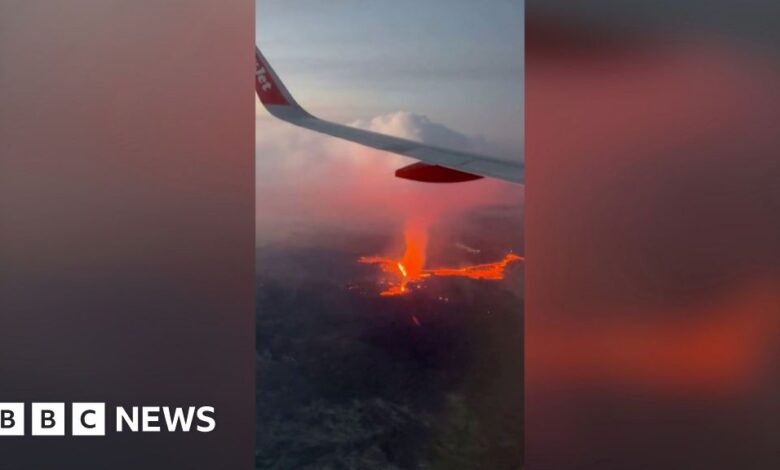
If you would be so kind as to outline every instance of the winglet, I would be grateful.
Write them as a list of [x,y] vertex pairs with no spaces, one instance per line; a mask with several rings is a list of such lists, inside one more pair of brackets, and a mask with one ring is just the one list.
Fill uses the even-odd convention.
[[287,106],[300,108],[293,98],[257,47],[256,48],[256,92],[262,104],[267,107],[272,106]]

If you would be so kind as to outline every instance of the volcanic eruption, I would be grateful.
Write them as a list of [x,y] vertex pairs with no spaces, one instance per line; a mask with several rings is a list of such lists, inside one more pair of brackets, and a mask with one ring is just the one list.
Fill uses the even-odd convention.
[[379,294],[383,296],[394,296],[407,294],[411,285],[422,283],[425,279],[433,276],[442,277],[464,277],[479,280],[500,280],[504,278],[505,268],[511,263],[520,261],[524,258],[512,252],[506,254],[500,261],[456,267],[425,268],[428,237],[425,227],[419,225],[407,224],[404,234],[405,248],[403,256],[397,260],[389,257],[373,256],[365,256],[358,259],[358,263],[379,265],[382,271],[395,276],[397,280]]

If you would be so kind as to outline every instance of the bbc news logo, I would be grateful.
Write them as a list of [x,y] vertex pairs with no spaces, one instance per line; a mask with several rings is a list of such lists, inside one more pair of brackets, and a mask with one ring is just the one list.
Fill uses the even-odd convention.
[[[71,436],[105,436],[108,427],[105,403],[91,402],[87,403],[72,403],[70,407],[70,420],[66,414],[66,403],[30,403],[29,416],[25,412],[25,403],[0,403],[0,436],[24,436],[27,428],[26,418],[29,417],[29,429],[32,436],[65,436],[67,422]],[[112,430],[116,432],[197,432],[206,433],[211,432],[216,428],[215,408],[210,406],[193,407],[141,406],[125,407],[117,406],[115,410]]]

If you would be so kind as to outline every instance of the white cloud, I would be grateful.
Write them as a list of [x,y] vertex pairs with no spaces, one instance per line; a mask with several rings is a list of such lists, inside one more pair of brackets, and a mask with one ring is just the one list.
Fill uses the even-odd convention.
[[[256,146],[258,162],[258,179],[264,179],[262,171],[270,165],[298,173],[299,178],[326,165],[332,165],[342,171],[358,169],[363,170],[368,166],[381,170],[394,169],[412,162],[409,158],[378,151],[338,139],[296,128],[289,124],[259,116],[256,136]],[[431,120],[427,116],[401,111],[356,121],[348,125],[372,131],[452,149],[466,151],[484,151],[490,147],[483,137],[475,136],[468,136]]]
[[[376,150],[293,126],[269,117],[258,117],[256,141],[257,165],[258,222],[271,222],[281,218],[296,217],[325,224],[347,220],[351,223],[366,223],[372,220],[406,219],[412,217],[431,219],[487,204],[520,202],[523,194],[518,187],[490,179],[460,184],[435,184],[414,182],[394,177],[394,171],[415,161],[410,158]],[[466,136],[426,117],[406,112],[396,112],[352,123],[356,127],[440,146],[473,151],[486,145],[483,139]]]
[[441,124],[432,121],[426,116],[401,111],[378,116],[368,120],[358,121],[352,124],[357,127],[378,132],[408,139],[459,150],[466,150],[471,149],[472,143],[470,138]]

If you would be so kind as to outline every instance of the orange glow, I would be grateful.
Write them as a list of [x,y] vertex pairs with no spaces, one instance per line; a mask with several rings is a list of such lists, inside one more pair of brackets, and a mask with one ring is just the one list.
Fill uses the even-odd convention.
[[513,262],[523,260],[522,257],[513,253],[508,253],[503,259],[497,262],[480,264],[457,268],[440,268],[424,270],[424,273],[435,276],[445,277],[446,276],[456,276],[467,277],[472,279],[493,280],[501,280],[504,276],[504,271],[507,265]]
[[526,345],[526,371],[534,381],[568,381],[588,383],[618,383],[624,386],[664,393],[714,395],[739,393],[756,387],[773,348],[777,347],[776,339],[780,323],[777,314],[780,303],[780,291],[776,282],[757,282],[723,294],[719,297],[673,309],[636,309],[632,316],[621,310],[612,318],[603,318],[598,322],[546,322],[542,319],[533,319]]
[[503,259],[497,262],[480,264],[453,268],[425,268],[427,245],[428,238],[425,229],[418,226],[407,226],[405,233],[405,251],[401,260],[395,260],[388,257],[361,257],[357,261],[364,264],[378,264],[383,272],[398,276],[398,282],[392,284],[379,294],[383,296],[396,296],[408,293],[411,284],[419,284],[426,278],[433,276],[442,277],[464,277],[479,280],[500,280],[504,278],[504,271],[510,263],[523,260],[521,256],[511,253],[507,254]]

